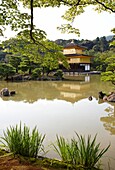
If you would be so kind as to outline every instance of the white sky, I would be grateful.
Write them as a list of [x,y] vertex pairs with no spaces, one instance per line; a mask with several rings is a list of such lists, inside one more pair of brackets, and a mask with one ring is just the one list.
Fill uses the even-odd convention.
[[[80,29],[80,33],[81,33],[80,39],[90,39],[92,40],[96,38],[97,37],[112,35],[111,29],[115,27],[115,14],[110,14],[106,12],[100,14],[90,9],[92,8],[88,8],[86,11],[86,12],[79,16],[77,16],[74,22],[73,26]],[[48,38],[52,40],[59,39],[69,39],[73,38],[78,39],[78,38],[79,37],[74,34],[61,34],[59,30],[55,29],[63,23],[67,23],[60,17],[64,14],[64,7],[62,8],[48,9],[35,10],[36,16],[35,20],[36,24],[39,28],[43,29],[47,32]]]
[[[111,29],[115,27],[115,14],[110,14],[106,12],[101,13],[99,14],[90,7],[87,8],[85,13],[84,13],[79,16],[77,16],[73,24],[73,26],[80,29],[80,37],[74,34],[60,34],[62,33],[58,30],[57,29],[58,26],[61,26],[61,24],[68,23],[60,17],[63,15],[66,8],[64,7],[60,7],[62,8],[54,8],[34,9],[34,21],[37,27],[44,30],[47,34],[47,38],[51,40],[62,39],[85,39],[92,40],[96,38],[96,37],[100,37],[105,36],[112,35]],[[5,34],[8,38],[13,36],[16,34],[9,31],[11,30],[8,29]],[[23,11],[27,12],[24,8]]]

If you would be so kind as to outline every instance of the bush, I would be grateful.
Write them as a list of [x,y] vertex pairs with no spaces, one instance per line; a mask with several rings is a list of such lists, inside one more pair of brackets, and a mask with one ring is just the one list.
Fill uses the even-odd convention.
[[77,169],[78,167],[82,167],[84,169],[90,169],[97,168],[95,167],[98,162],[103,155],[108,149],[110,146],[110,144],[107,148],[100,150],[100,143],[98,144],[96,144],[96,135],[93,140],[91,140],[91,136],[88,136],[88,138],[86,141],[85,137],[84,137],[80,135],[80,136],[76,133],[78,141],[74,138],[70,140],[72,141],[70,143],[69,141],[64,139],[63,137],[58,137],[57,135],[57,145],[52,144],[55,150],[59,155],[63,161],[67,163],[72,165],[73,167],[73,169]]
[[63,71],[59,69],[58,69],[54,75],[55,77],[60,78],[62,79],[63,77]]
[[42,70],[42,68],[35,68],[32,72],[32,78],[41,78]]
[[12,153],[17,154],[28,157],[32,157],[36,158],[41,151],[45,151],[44,150],[43,144],[42,144],[45,137],[45,135],[41,135],[38,131],[36,127],[33,129],[31,133],[30,134],[30,130],[25,124],[22,131],[22,127],[20,122],[20,126],[17,125],[14,127],[7,128],[6,133],[5,131],[3,132],[4,136],[5,137],[1,137],[1,141],[3,145],[3,147],[9,151],[10,152],[14,152]]

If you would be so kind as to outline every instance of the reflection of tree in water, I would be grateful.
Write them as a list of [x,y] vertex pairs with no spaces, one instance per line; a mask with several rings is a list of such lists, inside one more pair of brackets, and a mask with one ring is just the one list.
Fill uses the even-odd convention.
[[115,103],[110,103],[110,106],[105,109],[106,112],[108,112],[108,116],[106,117],[101,117],[100,119],[103,123],[104,121],[103,126],[104,126],[106,130],[111,131],[109,132],[113,135],[115,135]]
[[[102,89],[106,88],[107,89],[111,89],[111,86],[108,86],[108,82],[105,86],[105,82],[104,85],[100,80],[100,76],[86,76],[82,75],[82,80],[77,80],[78,76],[77,78],[76,76],[76,80],[62,81],[37,81],[17,82],[3,82],[5,81],[0,82],[0,90],[5,87],[7,87],[11,92],[11,90],[15,90],[17,94],[11,97],[2,97],[3,100],[7,101],[11,100],[16,101],[22,101],[26,102],[33,103],[41,99],[52,100],[56,99],[60,100],[64,100],[69,102],[74,103],[85,98],[87,98],[90,96],[95,97],[93,98],[98,98],[98,92]],[[107,88],[106,86],[107,84]]]
[[12,85],[15,85],[13,86],[16,92],[16,95],[9,97],[1,97],[4,98],[2,99],[8,101],[6,100],[22,101],[26,102],[33,103],[39,99],[46,99],[50,100],[54,99],[54,97],[58,98],[59,94],[57,90],[56,92],[55,86],[54,88],[50,82],[36,82],[32,81],[30,82],[15,83],[11,84],[12,83],[7,84],[8,89],[11,89]]
[[[54,82],[56,81],[48,82],[37,82],[32,81],[34,82],[27,82],[15,84],[15,85],[13,88],[11,83],[7,85],[8,89],[14,88],[16,90],[16,94],[15,96],[7,97],[2,97],[4,101],[5,100],[23,101],[26,102],[33,103],[38,100],[41,99],[52,100],[56,99],[61,100],[65,100],[73,103],[84,98],[88,98],[87,93],[88,92],[90,88],[90,84],[86,82],[87,83],[75,82],[68,81],[62,82]],[[90,96],[90,91],[89,94]]]

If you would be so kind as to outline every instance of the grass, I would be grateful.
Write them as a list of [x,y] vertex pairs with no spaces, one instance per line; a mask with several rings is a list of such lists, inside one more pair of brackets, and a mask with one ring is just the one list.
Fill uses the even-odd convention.
[[59,155],[62,160],[63,161],[67,163],[72,165],[73,167],[73,169],[77,169],[81,167],[81,168],[86,169],[95,169],[97,166],[97,164],[102,157],[108,149],[111,146],[109,145],[105,148],[104,149],[100,149],[100,143],[96,144],[96,134],[95,136],[92,140],[90,134],[87,139],[81,135],[78,135],[76,132],[77,139],[73,138],[69,143],[69,141],[64,139],[63,137],[58,137],[57,135],[57,143],[55,146],[53,143],[53,146],[55,150]]
[[15,127],[10,126],[10,128],[7,128],[6,133],[5,131],[3,132],[4,136],[5,137],[1,137],[1,139],[2,147],[3,147],[9,151],[9,152],[13,152],[15,154],[19,154],[23,156],[32,157],[36,158],[41,151],[44,151],[43,143],[45,136],[46,135],[41,135],[38,131],[36,127],[30,133],[30,129],[25,125],[24,124],[23,130],[20,122],[19,128],[17,124]]
[[[97,135],[96,134],[92,140],[91,135],[89,135],[86,139],[85,136],[79,135],[76,132],[76,138],[71,138],[73,139],[68,140],[63,137],[56,136],[56,144],[53,144],[53,147],[60,157],[62,161],[55,161],[51,160],[51,162],[47,159],[43,159],[43,163],[48,166],[59,166],[66,167],[66,169],[73,169],[82,170],[86,169],[89,170],[100,169],[99,162],[104,154],[106,153],[110,146],[109,144],[105,149],[101,149],[100,144],[100,143],[96,144],[96,139]],[[20,155],[24,157],[35,158],[39,157],[41,152],[45,152],[44,149],[43,142],[45,138],[45,135],[40,134],[37,129],[35,125],[35,128],[31,131],[25,124],[22,129],[22,126],[20,122],[20,126],[16,125],[15,127],[10,126],[10,128],[7,128],[6,131],[3,131],[3,136],[0,141],[3,144],[0,146],[6,150],[11,153]]]

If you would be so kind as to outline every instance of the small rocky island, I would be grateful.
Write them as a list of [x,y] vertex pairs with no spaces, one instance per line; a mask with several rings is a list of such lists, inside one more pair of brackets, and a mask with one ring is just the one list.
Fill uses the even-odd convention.
[[16,94],[17,93],[13,90],[14,91],[9,91],[9,89],[7,88],[3,88],[0,92],[0,96],[12,96]]
[[114,102],[115,102],[115,92],[109,92],[109,94],[103,93],[105,92],[100,91],[99,94],[99,99],[102,99],[103,101]]

